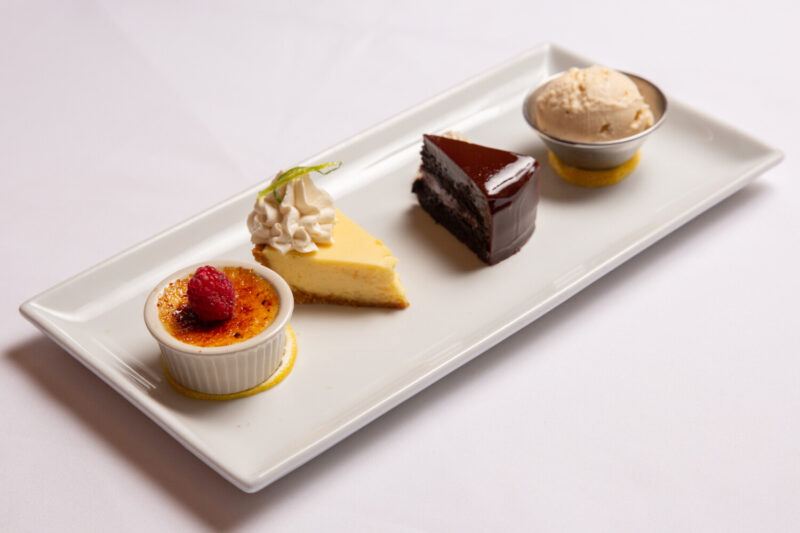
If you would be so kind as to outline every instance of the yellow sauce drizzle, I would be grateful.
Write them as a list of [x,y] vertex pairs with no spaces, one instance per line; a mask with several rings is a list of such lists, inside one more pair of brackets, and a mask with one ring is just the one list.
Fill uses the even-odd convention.
[[559,176],[571,183],[586,187],[599,187],[611,185],[620,181],[629,175],[636,167],[640,159],[641,149],[633,157],[621,165],[615,168],[599,170],[591,170],[568,166],[563,163],[557,156],[548,150],[548,156],[549,162]]

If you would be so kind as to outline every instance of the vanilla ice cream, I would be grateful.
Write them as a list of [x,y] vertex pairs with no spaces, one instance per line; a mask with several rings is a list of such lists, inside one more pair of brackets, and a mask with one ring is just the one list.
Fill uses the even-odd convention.
[[582,142],[603,142],[632,136],[649,128],[654,122],[653,114],[632,79],[618,72],[601,66],[593,66],[586,69],[571,68],[566,73],[550,82],[535,101],[535,114],[538,128],[549,135],[566,140]]

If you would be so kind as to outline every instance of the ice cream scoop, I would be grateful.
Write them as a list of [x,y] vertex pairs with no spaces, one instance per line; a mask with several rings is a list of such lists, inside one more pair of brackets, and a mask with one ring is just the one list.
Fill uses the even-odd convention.
[[[612,85],[618,88],[593,89],[585,83],[583,92],[580,87],[580,82],[575,84],[576,92],[558,88],[560,84],[556,85],[552,95],[541,100],[558,102],[558,94],[567,105],[558,104],[557,110],[541,120],[536,106],[542,96],[550,92],[553,83],[559,80],[570,86],[575,80],[569,72],[586,72],[590,69],[573,69],[557,73],[543,81],[529,92],[523,103],[523,116],[551,152],[557,156],[565,165],[583,169],[608,169],[620,166],[631,159],[648,136],[662,124],[667,111],[667,98],[656,85],[634,74],[615,72],[631,83],[635,92],[626,83],[622,83],[622,98],[617,94],[619,84]],[[574,127],[573,136],[558,128],[568,124]],[[612,102],[630,98],[630,105],[620,107]],[[605,124],[609,124],[600,138],[588,133],[593,130],[599,134]],[[611,137],[612,130],[617,133],[623,132],[621,137]],[[584,140],[575,140],[575,132]],[[567,114],[576,116],[566,118]]]
[[535,106],[536,119],[540,129],[549,135],[566,140],[582,142],[599,142],[620,139],[634,135],[652,126],[654,119],[652,111],[635,84],[628,76],[614,70],[595,65],[585,69],[572,68],[549,83],[536,99]]

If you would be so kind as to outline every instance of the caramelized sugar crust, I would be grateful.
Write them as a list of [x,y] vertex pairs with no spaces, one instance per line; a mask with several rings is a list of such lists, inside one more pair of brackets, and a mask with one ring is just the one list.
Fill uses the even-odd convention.
[[202,347],[214,347],[225,346],[241,342],[257,335],[266,329],[275,319],[279,306],[279,299],[277,293],[271,284],[252,270],[240,267],[226,267],[221,270],[232,281],[236,296],[235,310],[232,318],[222,321],[202,322],[190,308],[187,295],[188,284],[191,276],[170,283],[164,290],[157,304],[161,321],[168,333],[181,342]]

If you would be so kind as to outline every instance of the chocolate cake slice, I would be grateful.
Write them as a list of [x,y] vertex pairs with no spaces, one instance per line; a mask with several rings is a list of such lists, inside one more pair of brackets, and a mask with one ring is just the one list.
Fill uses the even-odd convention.
[[472,250],[480,259],[489,264],[496,264],[517,252],[528,240],[534,231],[537,205],[539,197],[539,163],[532,157],[436,135],[424,135],[419,174],[412,187],[422,208]]

